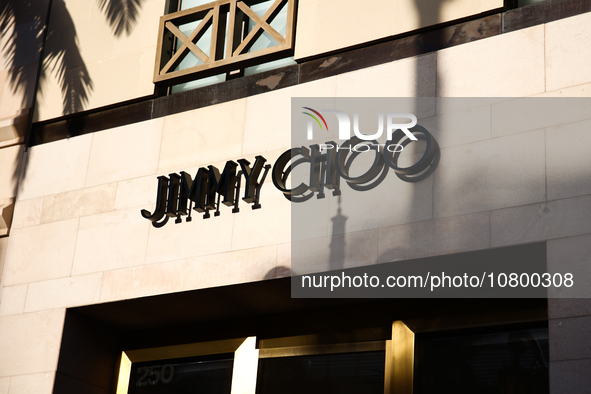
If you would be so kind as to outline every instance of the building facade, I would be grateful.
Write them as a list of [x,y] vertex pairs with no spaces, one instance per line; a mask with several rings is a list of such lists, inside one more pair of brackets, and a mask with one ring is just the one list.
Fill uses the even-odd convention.
[[[297,1],[31,0],[1,2],[2,62],[0,78],[0,393],[172,393],[196,390],[209,393],[344,392],[428,393],[432,392],[587,393],[591,382],[591,304],[589,300],[591,251],[590,107],[591,83],[591,0],[571,0],[518,3],[495,0],[301,0]],[[245,200],[248,168],[262,155],[272,166],[293,146],[291,98],[407,98],[440,147],[436,170],[418,183],[397,182],[396,197],[359,208],[369,220],[348,220],[346,232],[326,227],[319,234],[331,247],[294,239],[292,204],[274,184],[273,167],[249,201]],[[458,260],[519,263],[523,259],[540,263],[552,274],[572,274],[577,287],[554,286],[544,298],[291,298],[291,275],[305,273],[291,263],[296,247],[316,273],[420,261],[436,264]],[[238,178],[239,212],[233,213],[231,204],[211,202],[212,213],[192,210],[192,220],[156,200],[157,190],[172,191],[186,171],[196,185],[200,168],[224,170],[227,161],[248,161]],[[341,200],[328,196],[329,215],[341,214]],[[433,108],[418,105],[429,97],[438,100]]]

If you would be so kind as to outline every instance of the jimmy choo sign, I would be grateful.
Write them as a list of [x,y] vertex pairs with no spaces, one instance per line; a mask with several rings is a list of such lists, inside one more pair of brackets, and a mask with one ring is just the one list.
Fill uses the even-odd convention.
[[[181,223],[184,215],[187,222],[192,220],[192,210],[202,214],[204,219],[210,218],[212,210],[215,216],[219,216],[221,205],[232,207],[232,213],[238,213],[240,200],[251,205],[253,209],[261,208],[261,190],[270,169],[273,184],[290,201],[299,203],[308,200],[315,194],[320,198],[325,198],[325,189],[331,189],[333,196],[340,195],[340,183],[343,178],[349,187],[357,191],[364,191],[376,188],[384,179],[391,168],[401,180],[408,182],[417,182],[430,174],[433,170],[438,147],[436,141],[426,129],[421,126],[414,126],[411,138],[407,130],[394,132],[386,143],[380,143],[376,140],[364,140],[355,135],[339,145],[333,141],[309,146],[289,149],[282,154],[272,167],[263,156],[256,156],[254,164],[245,159],[227,161],[222,171],[211,165],[199,168],[194,178],[185,171],[158,177],[156,204],[154,212],[141,210],[142,216],[151,221],[153,226],[158,228],[164,226],[170,218],[175,218],[175,223]],[[415,164],[402,168],[398,163],[401,152],[408,144],[419,140],[425,141],[426,147],[423,155]],[[310,168],[305,170],[307,182],[289,186],[288,179],[296,167],[307,164]],[[363,155],[370,155],[370,168],[360,175],[353,176],[351,170],[357,158]]]

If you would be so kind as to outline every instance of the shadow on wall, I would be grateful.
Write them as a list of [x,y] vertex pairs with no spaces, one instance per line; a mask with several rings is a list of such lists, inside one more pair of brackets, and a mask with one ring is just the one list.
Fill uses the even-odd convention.
[[[42,87],[49,75],[53,74],[58,82],[62,93],[62,106],[64,115],[82,111],[88,102],[89,96],[93,88],[92,80],[80,54],[77,36],[73,21],[63,0],[53,0],[47,37],[42,68],[39,77],[39,94],[43,95]],[[68,30],[60,28],[63,26],[71,26]]]
[[36,75],[35,64],[38,59],[41,42],[42,30],[44,25],[47,6],[45,1],[23,1],[17,2],[9,0],[0,0],[0,29],[1,49],[4,62],[1,67],[8,70],[7,80],[14,94],[18,96],[22,95],[22,107],[27,108],[31,106]]
[[278,266],[274,268],[267,272],[263,279],[264,280],[274,279],[288,277],[292,275],[298,275],[294,273],[293,274],[290,268],[283,266]]
[[146,0],[96,0],[99,8],[104,14],[116,37],[121,37],[124,33],[128,35],[130,34],[137,23],[137,20],[142,4]]
[[[2,103],[3,108],[32,109],[35,105],[35,95],[42,97],[44,93],[43,88],[48,79],[55,79],[61,91],[63,115],[80,112],[86,108],[94,87],[92,79],[82,56],[74,21],[65,2],[95,2],[111,28],[114,38],[131,34],[137,22],[144,0],[0,0],[0,50],[2,62],[0,72],[6,73],[6,87],[0,85],[0,97],[2,97],[2,88],[11,90],[13,95],[4,95],[5,99],[19,100],[22,102]],[[26,158],[11,176],[17,181],[21,173],[26,176]],[[39,67],[47,18],[47,12],[51,5],[50,18],[43,51],[43,64]],[[38,120],[33,108],[33,121]],[[36,87],[38,77],[40,81]]]
[[[342,215],[341,206],[341,198],[340,196],[338,201],[339,207],[336,215],[331,218],[332,224],[332,234],[333,240],[329,246],[330,254],[329,260],[330,270],[338,270],[346,268],[344,258],[347,249],[357,249],[357,245],[347,245],[345,238],[339,241],[335,240],[338,235],[346,233],[346,227],[347,217]],[[418,20],[418,28],[437,25],[442,23],[443,17],[442,12],[444,4],[456,1],[454,0],[413,0],[413,4],[415,9]],[[422,75],[422,70],[419,61],[415,71],[415,97],[425,96],[419,89],[424,79],[427,80],[432,76],[426,75]],[[386,253],[390,259],[399,260],[402,254],[395,247]],[[442,81],[438,71],[435,67],[435,92],[427,94],[437,96],[437,86]],[[377,261],[368,263],[373,264],[385,262],[383,256],[378,256]],[[408,208],[409,212],[409,216],[413,216],[410,211],[417,208],[411,204]],[[417,98],[416,108],[421,107]],[[409,200],[413,201],[415,200],[412,196]],[[363,246],[359,244],[359,249]],[[434,125],[437,130],[437,125]]]
[[[8,80],[13,93],[22,97],[22,108],[30,108],[33,102],[38,60],[40,55],[43,38],[43,29],[45,25],[49,0],[0,0],[0,27],[2,47],[0,48],[5,62],[4,66],[8,71]],[[64,0],[52,0],[49,27],[47,33],[43,64],[39,76],[39,94],[43,95],[42,86],[51,74],[55,77],[62,92],[62,113],[66,115],[84,110],[93,89],[93,83],[81,54],[77,35],[74,23]],[[91,0],[97,2],[98,7],[103,13],[115,37],[131,34],[136,24],[144,0]]]
[[439,24],[443,20],[442,13],[442,9],[444,4],[453,2],[455,0],[414,0],[414,4],[419,20],[419,27],[433,26]]

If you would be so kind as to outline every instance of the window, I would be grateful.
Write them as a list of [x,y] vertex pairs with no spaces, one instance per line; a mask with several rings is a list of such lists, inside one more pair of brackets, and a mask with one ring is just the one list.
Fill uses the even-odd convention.
[[548,357],[549,352],[548,329],[537,323],[523,325],[426,333],[416,335],[402,321],[392,323],[391,339],[376,339],[384,336],[382,329],[363,329],[336,333],[262,339],[252,337],[128,351],[123,352],[117,394],[177,394],[191,392],[206,394],[301,394],[370,394],[395,393],[400,394],[491,393],[530,393],[543,394],[549,392]]
[[131,370],[128,394],[176,393],[198,392],[204,394],[230,394],[234,354],[228,353],[166,360],[135,363]]
[[264,71],[294,63],[293,58],[293,51],[295,11],[295,0],[220,0],[211,2],[207,0],[183,0],[178,11],[161,17],[154,81],[158,86],[172,86],[172,93],[225,81],[232,78]]
[[342,344],[297,346],[261,349],[258,370],[256,394],[273,394],[277,393],[292,394],[326,394],[330,393],[347,394],[383,394],[384,390],[386,350],[386,341],[381,340]]
[[[178,394],[190,392],[198,392],[204,394],[234,394],[238,393],[253,394],[297,393],[320,394],[334,393],[345,394],[383,394],[388,364],[387,359],[393,353],[388,350],[389,340],[375,340],[376,330],[370,329],[327,336],[316,335],[263,339],[252,337],[146,349],[123,351],[121,358],[116,394]],[[355,342],[341,343],[339,338],[353,335],[357,338]]]
[[549,392],[549,380],[548,369],[549,353],[548,332],[547,328],[528,328],[500,330],[479,333],[473,332],[438,334],[417,341],[417,387],[415,392],[419,394],[472,393],[490,394],[502,393],[541,394]]
[[256,338],[248,337],[183,345],[124,351],[121,355],[120,366],[116,394],[180,394],[190,392],[198,392],[204,394],[231,394],[233,387],[247,388],[254,385],[253,370],[256,375],[256,363],[258,359],[258,352],[255,348]]

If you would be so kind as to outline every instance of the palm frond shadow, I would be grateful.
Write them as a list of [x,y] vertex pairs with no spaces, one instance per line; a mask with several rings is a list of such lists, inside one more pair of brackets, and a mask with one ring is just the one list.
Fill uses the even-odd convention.
[[100,10],[104,13],[107,20],[112,29],[115,36],[118,37],[124,34],[130,35],[137,22],[137,21],[142,5],[145,0],[96,0]]
[[[73,114],[85,110],[94,89],[94,84],[87,67],[82,57],[75,25],[72,17],[64,0],[0,0],[0,73],[6,73],[6,92],[12,91],[12,95],[0,94],[3,109],[25,110],[35,107],[36,98],[53,99],[47,95],[48,84],[52,78],[56,81],[61,92],[62,115]],[[145,0],[91,0],[96,2],[112,29],[114,37],[131,34],[137,24],[142,5]],[[18,179],[21,173],[26,176],[26,159],[22,164],[25,168],[15,171],[13,178]],[[32,121],[40,120],[38,112],[33,111]],[[45,33],[46,24],[48,12],[50,12],[50,22]],[[43,64],[39,65],[40,57]]]

